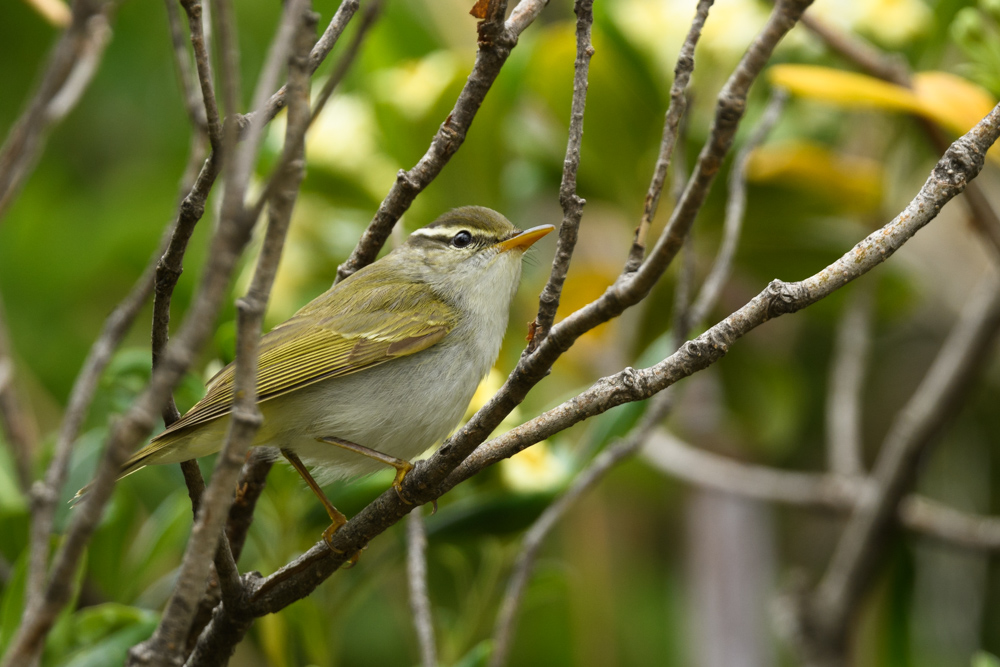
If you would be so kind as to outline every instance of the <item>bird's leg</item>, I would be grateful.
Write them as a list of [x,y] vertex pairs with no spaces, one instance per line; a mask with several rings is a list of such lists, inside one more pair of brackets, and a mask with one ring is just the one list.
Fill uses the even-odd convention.
[[415,467],[408,461],[387,455],[376,450],[336,437],[317,437],[317,441],[337,446],[367,457],[393,467],[397,470],[392,486],[396,491],[401,501],[409,505],[414,504],[402,492],[401,484],[406,475]]
[[[311,475],[299,457],[292,450],[281,448],[281,453],[292,466],[297,471],[325,508],[330,518],[332,523],[323,533],[323,538],[331,549],[338,553],[343,553],[332,546],[333,534],[348,522],[346,516],[338,510],[334,506]],[[357,555],[351,559],[352,565],[357,559]]]

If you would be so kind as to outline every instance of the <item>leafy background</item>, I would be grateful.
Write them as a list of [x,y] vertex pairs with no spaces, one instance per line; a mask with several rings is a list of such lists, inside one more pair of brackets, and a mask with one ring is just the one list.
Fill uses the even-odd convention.
[[[0,226],[0,285],[17,359],[17,378],[43,437],[36,470],[43,470],[73,378],[106,316],[139,274],[175,210],[190,131],[178,91],[162,4],[123,2],[104,62],[78,108],[52,134],[38,168]],[[512,665],[689,665],[700,655],[704,590],[698,585],[698,545],[712,530],[712,501],[636,459],[623,465],[573,510],[548,541],[522,610]],[[416,163],[459,92],[475,54],[475,23],[464,0],[391,0],[355,66],[309,138],[308,169],[267,320],[275,325],[328,286],[400,169]],[[772,278],[798,279],[815,272],[901,208],[923,181],[935,157],[910,109],[852,97],[830,80],[833,100],[799,93],[751,165],[748,215],[735,269],[712,321],[745,302]],[[621,269],[655,160],[676,53],[693,11],[693,1],[598,0],[579,189],[587,204],[579,249],[564,295],[563,314],[598,296]],[[586,461],[635,422],[643,406],[626,406],[561,434],[451,492],[428,520],[430,589],[442,664],[478,665],[486,654],[496,611],[522,532]],[[477,204],[497,208],[522,227],[559,222],[558,189],[572,86],[573,20],[570,2],[555,0],[524,34],[481,109],[462,149],[407,213],[401,227],[411,231],[456,205]],[[847,295],[840,293],[808,310],[754,331],[712,370],[686,382],[670,429],[695,444],[748,461],[792,469],[820,470],[824,464],[824,406],[833,333]],[[45,665],[113,665],[155,626],[190,529],[190,507],[179,471],[173,466],[145,470],[121,482],[79,577],[78,604],[63,614],[46,648]],[[862,665],[994,664],[1000,649],[1000,572],[995,559],[903,537],[859,622],[858,653]],[[953,204],[894,259],[864,279],[876,297],[874,346],[866,395],[864,431],[868,460],[925,369],[987,259],[959,204]],[[406,599],[404,532],[398,527],[373,543],[353,569],[340,573],[307,599],[258,622],[232,663],[251,666],[416,664],[418,654]],[[997,1],[821,0],[814,11],[904,57],[915,70],[938,70],[964,77],[965,92],[992,100],[1000,93]],[[583,338],[504,426],[539,413],[609,372],[662,358],[673,298],[674,270],[644,305]],[[797,571],[818,574],[836,537],[836,519],[747,503],[740,545],[723,539],[714,549],[760,549],[762,565],[743,572],[760,590],[748,612],[760,618],[760,650],[779,664],[792,661],[767,628],[768,600]],[[924,467],[920,489],[961,509],[997,513],[1000,370],[995,365]],[[240,566],[272,572],[316,541],[328,519],[290,468],[271,472]],[[691,162],[705,137],[717,91],[768,12],[767,2],[720,0],[712,11],[697,56],[693,104],[683,151]],[[127,407],[149,377],[148,325],[138,325],[109,368],[77,448],[66,498],[89,479],[110,421]],[[0,25],[0,128],[9,128],[29,93],[56,32],[24,3],[7,2]],[[10,639],[22,606],[27,511],[6,448],[0,448],[0,649]],[[530,259],[504,348],[477,401],[484,401],[516,362],[554,246],[546,239]],[[237,3],[242,69],[247,96],[281,10],[276,3]],[[229,306],[199,367],[176,393],[182,410],[199,399],[204,379],[233,357],[233,308]],[[705,275],[719,241],[726,193],[721,177],[696,225],[693,246],[697,276]],[[779,50],[774,62],[845,67],[798,27]],[[175,318],[184,312],[197,279],[213,217],[207,214],[192,242],[174,301]],[[387,487],[388,473],[328,488],[334,503],[350,516]],[[759,115],[770,85],[757,84],[738,143]],[[282,118],[271,128],[261,174],[276,155]],[[945,115],[969,112],[965,98],[944,98]],[[323,25],[337,7],[332,0],[315,0]],[[239,295],[249,280],[245,271],[232,290]]]

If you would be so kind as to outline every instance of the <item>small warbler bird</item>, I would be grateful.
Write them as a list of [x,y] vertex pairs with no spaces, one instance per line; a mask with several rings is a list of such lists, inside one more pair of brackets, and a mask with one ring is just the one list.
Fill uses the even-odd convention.
[[[407,461],[443,438],[459,423],[478,385],[496,360],[507,325],[510,305],[520,282],[522,256],[529,246],[555,228],[545,224],[522,232],[498,212],[482,207],[462,207],[442,215],[437,221],[414,232],[404,245],[332,287],[260,339],[256,389],[263,422],[251,445],[271,447],[290,461],[325,506],[333,523],[323,535],[328,540],[347,519],[331,505],[305,466],[312,465],[324,480],[368,474],[384,463],[397,468],[395,489],[412,465]],[[233,400],[234,364],[229,364],[210,380],[206,396],[123,465],[121,477],[152,464],[176,463],[218,452],[223,445]]]

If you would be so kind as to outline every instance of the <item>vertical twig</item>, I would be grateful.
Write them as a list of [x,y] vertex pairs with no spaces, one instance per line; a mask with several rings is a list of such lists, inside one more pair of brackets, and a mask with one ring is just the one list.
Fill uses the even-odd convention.
[[857,286],[850,296],[837,331],[831,367],[826,410],[826,423],[828,466],[835,473],[848,476],[864,475],[862,425],[862,409],[866,368],[871,346],[871,328],[873,313],[873,302],[872,285],[866,282]]
[[657,210],[659,201],[680,129],[680,125],[687,108],[687,92],[694,67],[694,51],[709,11],[715,0],[699,0],[693,22],[680,52],[674,71],[674,80],[671,86],[670,101],[666,115],[657,162],[645,200],[643,215],[635,233],[633,244],[626,263],[625,272],[630,273],[636,271],[641,264],[645,253],[648,232]]
[[559,236],[549,278],[539,297],[539,306],[528,350],[534,349],[547,335],[557,312],[563,287],[577,240],[579,227],[586,201],[577,195],[577,174],[579,167],[584,115],[588,86],[589,63],[594,53],[591,37],[593,21],[593,0],[575,0],[574,11],[577,17],[576,30],[576,57],[574,67],[573,95],[572,99],[567,144],[559,193],[559,199],[563,212],[563,219],[559,228]]
[[438,664],[431,607],[427,587],[427,565],[426,558],[427,540],[421,511],[418,509],[407,516],[407,571],[411,612],[419,643],[423,667],[437,667]]
[[4,438],[11,451],[15,463],[18,482],[22,493],[28,494],[33,480],[34,458],[37,450],[38,436],[37,426],[28,406],[23,404],[15,383],[15,367],[9,333],[6,323],[6,316],[2,300],[0,298],[0,427],[3,431]]
[[912,398],[899,414],[886,437],[874,467],[871,484],[863,495],[839,541],[827,570],[815,592],[804,600],[799,620],[802,626],[797,634],[805,638],[799,643],[805,660],[812,665],[846,665],[850,621],[877,571],[884,553],[883,546],[893,527],[898,506],[914,480],[920,459],[951,417],[982,369],[1000,329],[1000,280],[992,274],[981,281]]

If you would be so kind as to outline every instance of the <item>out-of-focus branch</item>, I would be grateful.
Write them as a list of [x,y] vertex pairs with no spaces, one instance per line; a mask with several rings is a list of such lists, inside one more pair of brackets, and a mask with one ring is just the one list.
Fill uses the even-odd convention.
[[191,60],[187,48],[187,41],[182,28],[180,15],[177,8],[176,0],[164,0],[177,74],[184,101],[185,109],[192,124],[199,132],[207,135],[208,125],[205,108],[203,104],[196,73],[192,68]]
[[[739,461],[692,446],[680,440],[667,431],[661,429],[655,431],[646,441],[641,454],[645,461],[661,472],[690,484],[759,501],[781,503],[806,509],[841,512],[850,512],[858,506],[872,481],[863,477],[848,478],[841,475],[794,472]],[[897,519],[908,530],[943,543],[969,549],[989,551],[1000,551],[1000,518],[970,514],[956,510],[923,496],[912,494],[903,498],[898,508]]]
[[837,330],[835,346],[831,365],[826,414],[827,451],[829,469],[835,473],[850,476],[864,475],[862,428],[862,410],[865,374],[871,346],[871,325],[873,306],[872,284],[862,283],[851,294]]
[[[360,0],[342,0],[324,33],[312,48],[310,55],[310,75],[315,72],[332,50],[349,22],[360,6]],[[257,122],[258,117],[262,119],[262,125],[273,119],[286,104],[286,87],[284,86],[271,96],[263,107],[255,110],[243,117],[241,124],[245,126]]]
[[671,86],[669,106],[667,112],[658,156],[652,179],[646,195],[643,214],[635,235],[625,268],[625,273],[631,273],[637,270],[641,264],[645,254],[648,232],[656,213],[659,201],[687,106],[687,92],[694,67],[694,50],[706,19],[714,0],[700,0],[697,7],[695,18],[683,45],[674,72],[674,80]]
[[419,193],[431,183],[462,144],[479,108],[517,41],[519,35],[537,16],[546,4],[546,0],[521,0],[507,24],[503,20],[508,0],[496,0],[489,5],[493,16],[479,23],[479,45],[474,66],[452,110],[443,122],[424,155],[412,169],[398,172],[395,182],[349,258],[338,269],[338,281],[343,279],[374,260],[396,223]]
[[[305,133],[319,115],[335,89],[347,74],[368,34],[375,23],[382,6],[382,0],[372,0],[365,12],[349,46],[338,61],[334,70],[324,83],[323,87],[316,97],[308,122],[300,127],[296,128],[296,136],[287,137],[282,153],[273,172],[278,175],[288,162],[294,159],[300,146],[305,139]],[[265,184],[255,204],[249,206],[250,215],[257,216],[271,197],[276,184],[273,176]],[[252,118],[252,113],[246,118]]]
[[95,74],[111,36],[110,20],[118,3],[114,0],[75,0],[71,25],[63,32],[53,51],[35,93],[22,114],[13,126],[0,150],[0,220],[14,200],[34,166],[44,146],[45,134],[50,127],[62,120],[77,103]]
[[613,469],[622,461],[631,457],[642,445],[656,426],[663,420],[673,407],[672,392],[665,392],[657,397],[640,422],[625,439],[610,446],[600,453],[575,479],[567,491],[545,509],[524,536],[519,554],[507,586],[494,629],[494,648],[490,660],[490,667],[502,667],[507,664],[511,644],[516,627],[517,615],[529,577],[534,567],[540,547],[555,525],[577,501],[581,497],[594,487]]
[[22,493],[28,494],[33,480],[34,457],[37,449],[38,437],[38,429],[33,417],[19,395],[15,381],[15,370],[12,349],[2,300],[0,300],[0,425],[6,442],[11,451],[15,463],[18,482]]
[[72,447],[86,417],[100,377],[152,290],[154,267],[152,260],[126,297],[106,320],[100,334],[90,350],[82,368],[74,383],[58,435],[52,460],[43,479],[35,482],[31,490],[30,558],[26,597],[28,601],[20,632],[11,646],[3,665],[29,664],[40,651],[42,638],[61,607],[71,592],[71,576],[75,570],[71,569],[59,579],[53,575],[47,587],[45,576],[53,519],[60,492],[66,480]]
[[[612,445],[593,460],[575,479],[569,489],[552,503],[532,525],[524,536],[519,554],[510,577],[494,628],[494,648],[491,658],[491,667],[501,667],[507,663],[522,598],[542,543],[554,527],[578,499],[594,487],[618,464],[634,455],[649,433],[672,409],[673,393],[665,392],[654,398],[643,418],[624,441]],[[667,113],[661,150],[646,203],[650,222],[654,213],[674,146],[682,134],[687,97],[687,85],[694,68],[693,54],[712,1],[702,1],[699,6],[678,58],[669,109]],[[674,350],[687,338],[694,273],[693,253],[689,242],[676,286],[671,346]],[[675,179],[684,167],[675,166]]]
[[729,276],[741,233],[746,207],[746,168],[750,155],[766,138],[780,117],[787,102],[788,96],[784,90],[777,90],[773,94],[758,124],[736,157],[731,168],[723,233],[723,239],[714,263],[702,286],[691,310],[690,319],[691,326],[698,326],[707,316],[710,310],[716,303]]
[[913,396],[897,417],[884,442],[873,471],[868,491],[860,496],[858,504],[838,543],[826,573],[815,592],[804,600],[802,612],[803,636],[808,638],[801,647],[806,662],[817,665],[846,664],[850,621],[881,564],[884,542],[891,533],[900,501],[913,483],[921,457],[939,434],[979,375],[1000,329],[1000,278],[990,274],[977,288],[928,372]]
[[575,72],[566,152],[559,196],[563,217],[559,230],[559,236],[549,278],[539,297],[539,307],[528,349],[536,347],[547,334],[554,321],[563,287],[576,243],[584,206],[587,202],[577,194],[577,174],[579,167],[584,115],[588,85],[589,64],[594,52],[591,39],[593,20],[593,0],[576,0],[574,11],[577,16]]
[[423,667],[437,667],[438,663],[431,608],[427,587],[427,565],[426,558],[427,540],[421,510],[409,513],[407,520],[407,575],[409,587],[410,606],[419,645]]

